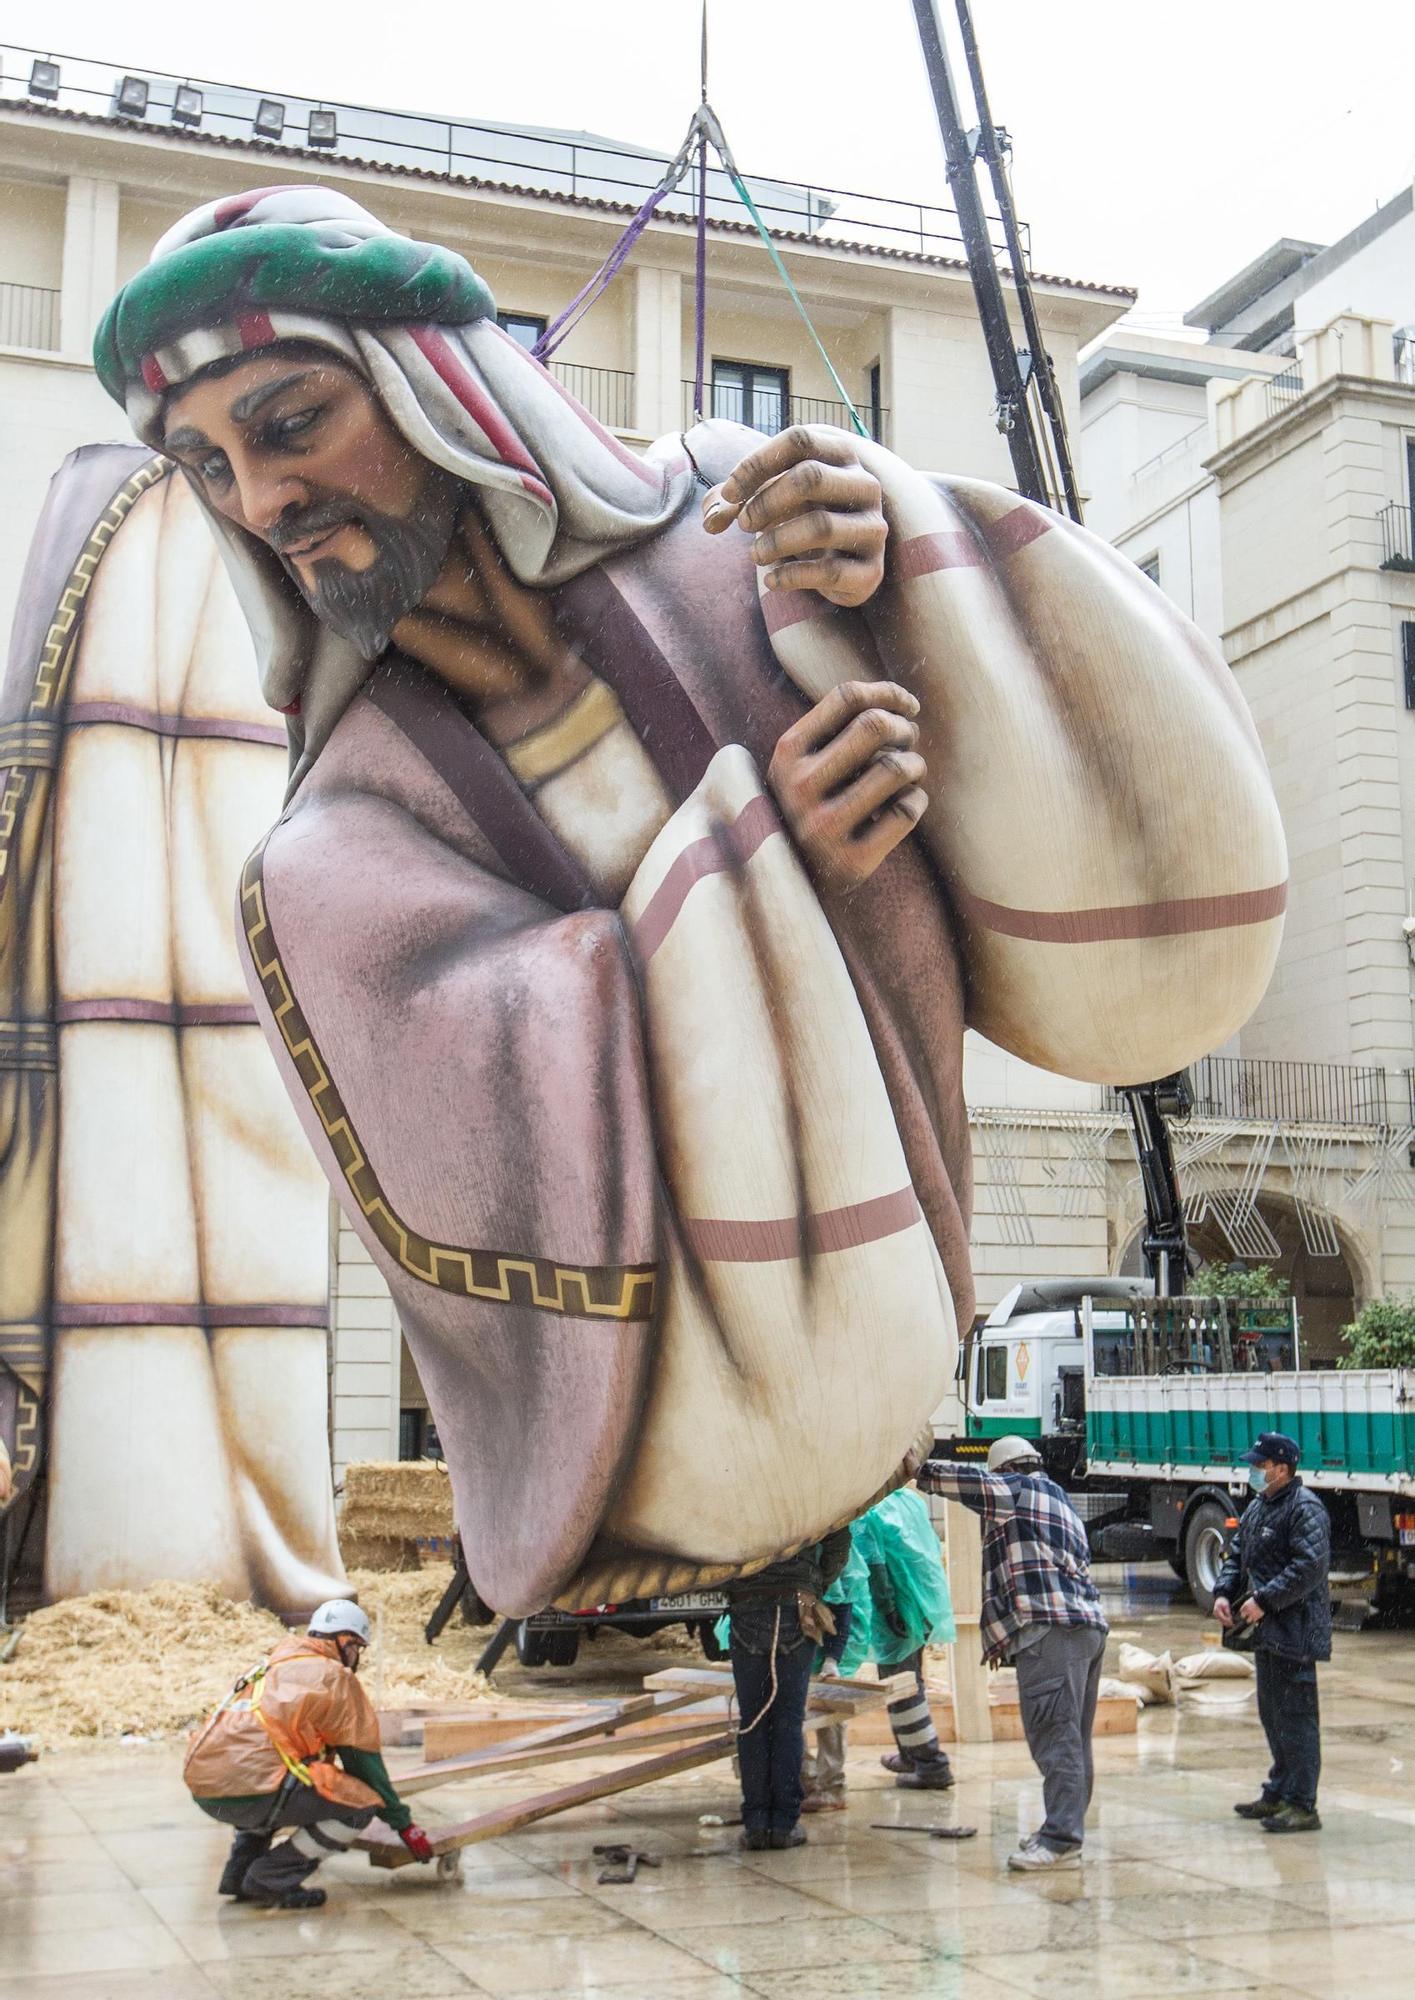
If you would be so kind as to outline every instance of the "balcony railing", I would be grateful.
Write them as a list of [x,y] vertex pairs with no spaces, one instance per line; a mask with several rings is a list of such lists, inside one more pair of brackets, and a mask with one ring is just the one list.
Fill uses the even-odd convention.
[[635,375],[631,372],[557,361],[552,362],[552,372],[601,424],[611,429],[628,430],[634,425]]
[[60,291],[53,289],[0,282],[0,345],[53,353],[59,346],[59,321]]
[[[706,414],[749,425],[772,436],[794,424],[826,425],[852,430],[852,406],[835,400],[794,396],[777,401],[773,413],[763,409],[765,399],[758,391],[755,412],[745,412],[742,388],[724,384],[705,385]],[[864,404],[853,406],[868,434],[880,443],[888,443],[889,410]],[[683,381],[683,428],[691,427],[694,417],[694,382]]]
[[1393,501],[1380,511],[1378,517],[1382,538],[1382,569],[1397,571],[1415,571],[1415,504]]
[[[1188,1071],[1195,1117],[1260,1123],[1315,1124],[1348,1127],[1378,1127],[1412,1118],[1409,1073],[1388,1072],[1382,1067],[1210,1056],[1192,1065]],[[1118,1095],[1107,1091],[1107,1109],[1122,1109]]]
[[[199,90],[198,130],[237,143],[262,138],[254,126],[264,100],[279,116],[266,142],[301,153],[310,151],[310,113],[333,114],[334,124],[315,145],[331,158],[612,202],[632,213],[659,181],[668,159],[651,151],[587,137],[573,139],[540,129],[412,114],[136,67],[130,73],[149,84],[145,111],[139,116],[116,113],[113,92],[126,72],[110,64],[42,49],[0,43],[0,106],[23,101],[42,111],[49,103],[29,98],[29,80],[34,59],[55,61],[60,77],[53,108],[174,136],[174,103],[178,90]],[[805,235],[842,248],[862,246],[957,260],[964,250],[958,216],[952,206],[752,175],[745,182],[770,231]],[[706,173],[709,220],[746,224],[746,213],[727,174],[715,166]],[[697,212],[696,169],[660,210],[663,216],[687,221]],[[995,250],[1007,255],[1002,224],[990,206],[987,223]],[[1024,250],[1031,250],[1023,224]]]
[[1300,366],[1295,362],[1292,366],[1269,378],[1265,385],[1268,417],[1276,416],[1299,400],[1304,392]]

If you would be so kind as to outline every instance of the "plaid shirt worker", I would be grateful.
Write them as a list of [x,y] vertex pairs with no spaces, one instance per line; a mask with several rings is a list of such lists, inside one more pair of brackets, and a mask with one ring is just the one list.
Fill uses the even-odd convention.
[[1025,1623],[1107,1626],[1089,1568],[1089,1548],[1083,1524],[1062,1490],[1044,1474],[991,1473],[973,1465],[928,1461],[916,1475],[920,1489],[958,1501],[982,1517],[982,1601],[980,1627],[984,1659],[990,1664],[1002,1664],[1011,1658],[1017,1636]]

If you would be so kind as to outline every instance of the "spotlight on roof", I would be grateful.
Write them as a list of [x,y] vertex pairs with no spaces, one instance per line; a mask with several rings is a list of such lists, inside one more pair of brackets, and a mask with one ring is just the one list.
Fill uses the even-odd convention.
[[124,75],[114,89],[110,110],[111,115],[137,119],[143,119],[147,113],[150,90],[148,82],[144,79],[130,75]]
[[27,92],[31,97],[49,100],[57,100],[60,89],[60,69],[58,64],[50,60],[36,59],[32,64]]
[[334,148],[338,142],[337,116],[332,109],[312,109],[309,114],[308,127],[308,143],[311,148]]
[[278,141],[282,138],[286,119],[286,107],[284,102],[268,98],[261,98],[254,122],[255,136],[272,141]]
[[176,88],[171,111],[171,123],[195,128],[201,124],[203,115],[203,91],[184,83]]

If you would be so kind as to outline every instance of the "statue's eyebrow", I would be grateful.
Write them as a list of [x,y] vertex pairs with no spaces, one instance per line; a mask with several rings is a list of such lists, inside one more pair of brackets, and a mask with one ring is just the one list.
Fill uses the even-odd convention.
[[308,369],[301,369],[257,386],[235,401],[230,407],[229,416],[237,423],[246,423],[268,402],[287,389],[304,381],[312,371]]
[[165,434],[163,441],[163,449],[169,453],[188,450],[199,451],[211,449],[210,440],[199,430],[188,425]]

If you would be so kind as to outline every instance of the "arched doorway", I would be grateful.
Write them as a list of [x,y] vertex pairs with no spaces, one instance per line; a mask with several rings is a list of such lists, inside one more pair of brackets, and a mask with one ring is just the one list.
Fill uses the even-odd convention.
[[[1189,1230],[1190,1249],[1195,1262],[1259,1264],[1266,1261],[1297,1300],[1303,1362],[1307,1365],[1333,1365],[1341,1354],[1340,1329],[1354,1318],[1357,1294],[1356,1261],[1342,1239],[1337,1256],[1315,1257],[1305,1243],[1296,1209],[1287,1198],[1264,1191],[1257,1200],[1257,1210],[1279,1244],[1278,1256],[1235,1260],[1227,1238],[1210,1218]],[[1130,1238],[1117,1269],[1119,1275],[1140,1275],[1143,1269],[1138,1227]]]

